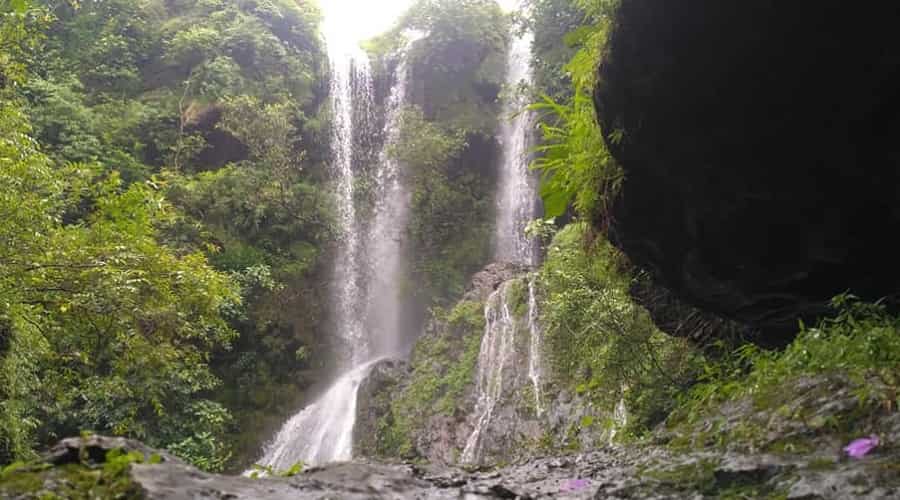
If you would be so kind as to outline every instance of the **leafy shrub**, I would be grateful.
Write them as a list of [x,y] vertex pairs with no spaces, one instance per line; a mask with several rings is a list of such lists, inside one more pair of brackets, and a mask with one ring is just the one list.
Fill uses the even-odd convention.
[[698,354],[683,340],[669,337],[658,331],[646,312],[632,302],[628,294],[629,274],[616,250],[602,239],[595,239],[592,247],[586,248],[585,239],[586,223],[576,223],[566,227],[558,233],[550,247],[540,275],[545,300],[542,304],[542,321],[546,330],[546,347],[553,372],[559,382],[590,398],[610,416],[624,397],[630,413],[630,431],[640,433],[662,420],[674,404],[676,393],[692,380],[699,361]]
[[[607,213],[607,207],[620,188],[623,178],[621,169],[617,166],[609,153],[595,115],[592,97],[596,66],[607,38],[609,25],[615,2],[604,1],[594,2],[572,2],[585,12],[586,25],[566,36],[567,45],[580,47],[563,70],[571,77],[573,92],[563,100],[545,94],[540,101],[532,105],[531,109],[539,114],[543,142],[536,148],[538,154],[532,166],[542,173],[541,194],[544,201],[546,217],[562,216],[571,205],[585,220],[595,220]],[[553,11],[545,2],[540,2],[538,6]],[[538,40],[545,34],[539,31]]]
[[818,326],[809,328],[801,324],[800,333],[784,351],[767,351],[750,344],[740,347],[728,356],[716,362],[707,364],[699,383],[684,397],[677,417],[691,419],[704,415],[708,408],[716,404],[745,397],[752,397],[760,404],[780,399],[773,397],[801,376],[838,375],[846,376],[856,386],[861,405],[883,404],[897,408],[897,395],[900,388],[900,318],[888,314],[883,304],[863,302],[853,295],[845,294],[834,298],[831,304],[837,314],[820,322]]

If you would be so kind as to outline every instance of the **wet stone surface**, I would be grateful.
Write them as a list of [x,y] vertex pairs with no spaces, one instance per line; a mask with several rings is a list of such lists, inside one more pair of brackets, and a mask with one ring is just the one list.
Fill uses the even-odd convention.
[[[890,450],[858,460],[839,459],[835,457],[799,458],[717,452],[676,453],[657,447],[634,448],[610,447],[586,453],[535,459],[496,469],[470,470],[430,465],[351,462],[312,468],[293,477],[256,479],[203,473],[177,460],[165,460],[161,464],[133,464],[129,475],[146,499],[491,499],[497,498],[620,499],[784,498],[793,499],[900,499],[900,463]],[[23,493],[9,489],[9,476],[0,482],[0,495],[4,498],[38,498],[54,489],[54,482],[45,482],[43,489]],[[107,446],[129,446],[135,443],[107,440],[89,443],[92,449]],[[142,452],[150,452],[145,448],[135,448]]]

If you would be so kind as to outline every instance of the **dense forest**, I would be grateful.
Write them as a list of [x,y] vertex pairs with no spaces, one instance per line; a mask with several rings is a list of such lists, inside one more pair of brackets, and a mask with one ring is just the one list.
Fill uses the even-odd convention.
[[[669,240],[648,238],[657,215],[632,209],[646,199],[684,209],[688,237],[723,239],[694,220],[715,211],[691,203],[705,189],[702,174],[678,185],[679,131],[657,125],[653,111],[623,107],[617,99],[653,102],[656,80],[676,73],[666,61],[656,73],[635,62],[642,29],[665,18],[640,11],[639,0],[526,0],[514,10],[493,0],[415,0],[387,31],[360,42],[351,59],[339,61],[325,33],[329,0],[0,0],[0,494],[20,498],[140,498],[127,473],[142,462],[181,460],[205,472],[304,477],[303,468],[351,458],[463,468],[472,473],[502,469],[519,483],[529,461],[620,449],[619,459],[598,458],[577,476],[563,465],[552,491],[600,494],[603,472],[638,479],[608,494],[688,498],[694,491],[711,498],[834,498],[864,490],[879,499],[898,496],[900,334],[896,282],[886,288],[827,266],[828,283],[813,271],[789,269],[803,248],[780,260],[766,249],[764,265],[790,276],[780,281],[720,272],[731,257],[684,247],[686,265],[672,270]],[[47,449],[64,438],[130,437],[157,451],[113,450],[102,460],[80,453],[74,479],[44,478]],[[658,187],[639,168],[647,158],[673,158]],[[810,259],[838,265],[861,253],[809,250]],[[836,486],[827,495],[809,485],[826,472]],[[834,234],[819,230],[803,241],[836,241]],[[741,266],[753,260],[753,248],[735,249]],[[515,183],[515,207],[506,209],[505,186]],[[519,242],[519,253],[503,253],[504,237]],[[476,476],[437,489],[494,479]],[[516,235],[501,234],[509,212]],[[732,201],[718,213],[740,215]],[[527,47],[525,63],[515,66],[520,47]],[[319,432],[322,443],[297,443]],[[625,84],[622,73],[646,71]],[[346,417],[348,433],[332,435]]]

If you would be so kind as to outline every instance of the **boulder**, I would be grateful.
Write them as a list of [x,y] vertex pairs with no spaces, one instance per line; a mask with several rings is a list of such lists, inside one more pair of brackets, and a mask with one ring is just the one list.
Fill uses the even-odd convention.
[[354,456],[373,456],[379,448],[378,439],[384,439],[378,432],[381,419],[390,413],[391,396],[408,375],[408,364],[402,360],[384,359],[373,365],[364,381],[360,384],[357,394],[357,415],[353,430]]
[[462,300],[480,302],[485,302],[490,295],[503,283],[522,275],[528,270],[526,266],[507,262],[496,262],[488,265],[473,276],[467,288]]
[[610,212],[610,239],[663,287],[689,304],[751,327],[759,344],[782,345],[793,337],[799,318],[809,322],[827,313],[829,298],[847,291],[871,300],[897,296],[900,272],[891,240],[900,230],[900,79],[900,9],[890,1],[852,5],[836,0],[808,3],[803,2],[692,0],[622,0],[599,72],[593,100],[612,154],[626,172],[624,187]]

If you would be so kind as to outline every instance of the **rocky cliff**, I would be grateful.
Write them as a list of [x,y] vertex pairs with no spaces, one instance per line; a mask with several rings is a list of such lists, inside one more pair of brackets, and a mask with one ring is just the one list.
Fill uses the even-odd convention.
[[611,212],[611,238],[635,263],[651,272],[656,282],[689,304],[752,327],[757,342],[777,346],[791,339],[798,318],[810,320],[825,313],[828,298],[848,290],[869,300],[897,296],[900,271],[889,239],[900,230],[900,148],[896,139],[900,131],[900,55],[899,8],[888,2],[851,6],[837,0],[818,2],[754,2],[622,0],[600,71],[594,99],[605,135],[623,139],[607,142],[626,174],[624,189]]
[[460,302],[450,311],[440,312],[431,320],[416,347],[408,366],[385,360],[360,388],[357,425],[353,434],[357,455],[378,458],[424,459],[435,464],[491,464],[506,463],[559,450],[588,449],[607,442],[609,433],[600,425],[593,425],[597,413],[586,398],[563,388],[554,378],[552,367],[541,366],[538,315],[539,301],[527,268],[511,264],[495,263],[476,274]]

